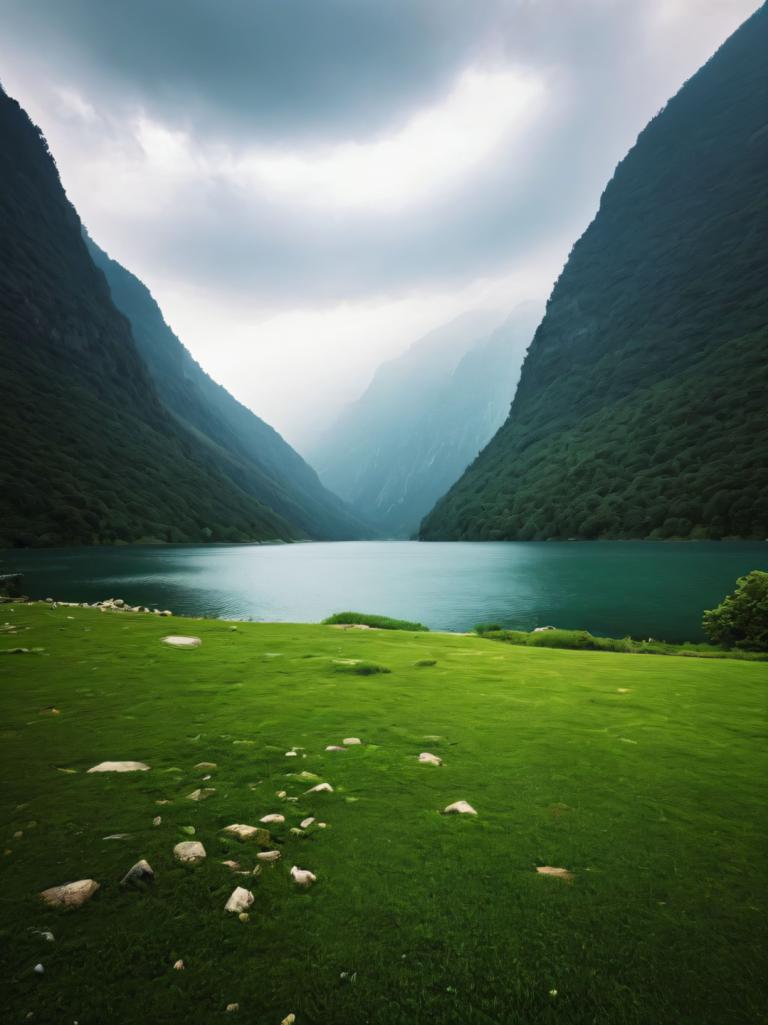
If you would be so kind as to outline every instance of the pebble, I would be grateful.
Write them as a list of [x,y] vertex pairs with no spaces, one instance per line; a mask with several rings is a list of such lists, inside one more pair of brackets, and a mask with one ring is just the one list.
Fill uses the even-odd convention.
[[269,814],[262,817],[259,821],[265,824],[284,824],[286,820],[284,816],[280,814]]
[[252,892],[242,887],[236,887],[230,896],[225,906],[225,910],[232,913],[240,913],[244,911],[253,904],[254,897]]
[[175,857],[184,864],[197,864],[206,858],[206,852],[203,844],[197,841],[184,841],[175,845],[173,851]]
[[444,814],[464,814],[477,815],[476,811],[468,802],[461,800],[449,805],[444,809]]
[[315,874],[308,870],[301,869],[294,865],[291,869],[290,874],[296,885],[305,888],[307,888],[315,882],[316,882],[316,878]]
[[302,829],[306,829],[310,826],[315,822],[315,817],[307,817],[300,822],[300,826]]
[[162,816],[158,815],[153,818],[153,826],[157,827],[157,826],[161,825],[162,821]]
[[[229,1003],[226,1007],[226,1013],[235,1013],[239,1011],[239,1003]],[[247,920],[247,916],[246,917]]]
[[344,738],[342,742],[344,746],[352,746],[361,745],[362,743],[361,738],[352,737]]
[[34,966],[34,972],[41,975],[44,974],[44,966],[40,963],[39,963]]
[[78,908],[88,901],[100,887],[99,883],[91,879],[85,879],[49,888],[40,893],[40,897],[49,905],[55,907]]
[[284,790],[280,790],[276,792],[276,796],[280,799],[284,799],[288,796],[286,791]]
[[246,912],[242,912],[238,915],[240,923],[247,923],[250,919],[250,915]]
[[345,751],[346,749],[345,747],[337,745],[329,745],[324,749],[327,751]]
[[174,970],[181,971],[185,969],[185,965],[183,960],[179,959],[174,963],[173,968]]
[[419,754],[418,759],[419,763],[437,766],[442,765],[442,758],[428,752],[423,752]]
[[241,840],[254,840],[259,844],[269,844],[271,841],[271,836],[268,830],[258,827],[245,824],[233,824],[225,827],[224,832],[234,836]]
[[281,1021],[281,1025],[295,1025],[296,1017],[294,1013],[290,1013]]
[[536,870],[538,874],[552,876],[563,879],[567,881],[572,881],[574,877],[570,871],[562,867],[544,866],[539,866]]
[[235,873],[241,869],[240,863],[234,860],[225,860],[221,863]]
[[285,752],[285,757],[297,757],[298,753],[292,750],[290,751]]
[[151,767],[142,762],[134,761],[104,761],[87,770],[88,773],[115,772],[148,771]]
[[315,793],[334,792],[332,786],[328,783],[320,783],[306,791],[306,793]]
[[198,802],[206,799],[216,793],[215,788],[199,788],[187,795],[187,799]]
[[277,850],[266,851],[258,852],[256,856],[257,860],[264,862],[275,862],[281,858],[281,852]]

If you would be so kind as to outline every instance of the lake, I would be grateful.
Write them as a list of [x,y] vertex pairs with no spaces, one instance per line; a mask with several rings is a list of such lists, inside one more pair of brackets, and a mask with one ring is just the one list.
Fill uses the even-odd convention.
[[768,543],[554,542],[434,543],[370,541],[281,545],[137,546],[102,548],[16,550],[0,552],[0,572],[18,571],[24,573],[24,591],[32,597],[82,601],[119,597],[132,604],[156,605],[183,614],[272,621],[316,622],[335,611],[359,610],[418,620],[434,629],[466,631],[482,620],[522,629],[545,625],[585,629],[600,635],[649,637],[673,641],[701,639],[701,613],[733,588],[736,578],[754,568],[768,569]]

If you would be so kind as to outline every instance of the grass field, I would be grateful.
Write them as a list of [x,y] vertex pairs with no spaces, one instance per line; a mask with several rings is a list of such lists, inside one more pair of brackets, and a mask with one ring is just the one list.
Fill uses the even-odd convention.
[[[291,1012],[299,1025],[755,1025],[766,1020],[766,664],[539,649],[491,643],[478,637],[310,626],[242,624],[18,605],[0,607],[0,621],[17,624],[16,634],[0,633],[0,649],[22,646],[43,651],[0,656],[3,845],[2,926],[3,1024],[27,1021],[49,1025],[202,1025],[232,1022],[277,1025]],[[221,827],[276,812],[288,818],[273,834],[284,857],[255,878],[234,875],[221,861],[233,857],[250,870],[257,848],[225,837]],[[36,895],[47,887],[86,877],[102,887],[85,907],[67,912],[48,909]],[[147,892],[120,889],[122,875],[143,856],[157,875]],[[209,854],[199,867],[182,866],[172,858],[175,843],[191,839],[190,826]],[[247,923],[223,909],[235,885],[250,887],[255,897]],[[90,765],[113,759],[143,760],[150,772],[87,775]],[[160,643],[166,633],[199,635],[201,647],[180,651]],[[288,877],[292,864],[315,872],[317,884],[299,891]],[[440,815],[441,808],[461,798],[473,804],[478,817]],[[288,832],[307,815],[328,822],[299,839]],[[295,778],[302,771],[332,783],[334,793],[304,794],[314,781]],[[352,659],[387,667],[391,672],[358,676]],[[545,865],[568,868],[573,882],[536,874]],[[351,735],[364,743],[340,753],[323,750]],[[417,764],[421,750],[444,758],[441,768]],[[198,804],[185,796],[202,785],[217,791]],[[200,761],[217,763],[204,784]],[[34,930],[52,930],[53,943]]]

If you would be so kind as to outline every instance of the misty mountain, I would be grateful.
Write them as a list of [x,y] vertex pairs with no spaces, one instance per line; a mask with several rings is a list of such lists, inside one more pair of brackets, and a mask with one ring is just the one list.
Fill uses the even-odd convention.
[[[168,541],[288,539],[312,536],[351,536],[357,523],[319,484],[306,465],[260,421],[250,429],[270,442],[257,488],[255,449],[250,464],[242,452],[228,452],[224,432],[206,434],[203,411],[193,400],[194,368],[185,364],[181,373],[189,379],[189,420],[185,423],[171,412],[138,349],[128,320],[114,305],[105,276],[95,265],[82,238],[80,219],[66,197],[46,141],[19,105],[0,90],[0,365],[4,395],[0,407],[0,545],[107,543],[143,540]],[[278,474],[279,452],[285,452],[285,473]],[[171,381],[163,381],[162,392],[169,393]],[[210,399],[210,421],[217,416]],[[243,422],[251,415],[240,406]],[[237,414],[229,409],[230,427]]]
[[424,539],[498,539],[628,537],[767,537],[768,528],[768,246],[768,6],[761,7],[717,52],[646,127],[604,191],[597,216],[575,246],[553,291],[525,362],[509,419],[471,467],[425,519],[420,532]]
[[421,338],[402,355],[380,366],[362,397],[348,408],[309,454],[323,481],[389,536],[408,536],[416,530],[422,517],[463,471],[507,416],[522,360],[541,313],[536,303],[523,304],[499,327],[499,314],[471,312]]

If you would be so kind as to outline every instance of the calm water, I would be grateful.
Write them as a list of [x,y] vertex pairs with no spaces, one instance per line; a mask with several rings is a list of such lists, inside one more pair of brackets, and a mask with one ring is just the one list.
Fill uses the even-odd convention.
[[133,604],[159,605],[179,613],[259,620],[315,622],[335,611],[353,609],[418,620],[435,629],[464,630],[485,619],[523,630],[546,624],[587,629],[598,634],[648,636],[670,640],[699,639],[701,613],[732,589],[736,577],[754,568],[768,569],[768,543],[654,543],[650,542],[496,543],[349,542],[267,546],[149,546],[0,552],[0,572],[17,571],[24,573],[24,589],[31,597],[89,601],[118,596]]

